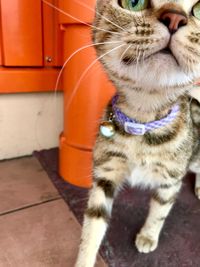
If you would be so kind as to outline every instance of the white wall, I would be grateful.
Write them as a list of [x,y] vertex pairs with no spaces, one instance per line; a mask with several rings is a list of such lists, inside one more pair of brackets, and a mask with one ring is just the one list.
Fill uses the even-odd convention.
[[32,154],[33,151],[58,146],[59,140],[59,135],[63,128],[63,96],[61,92],[56,95],[53,93],[29,93],[27,94],[22,94],[0,95],[0,160]]

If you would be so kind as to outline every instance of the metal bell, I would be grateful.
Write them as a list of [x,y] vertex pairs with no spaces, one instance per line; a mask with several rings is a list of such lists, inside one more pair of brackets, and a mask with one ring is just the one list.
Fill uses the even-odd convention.
[[112,121],[103,121],[100,125],[100,132],[102,136],[109,138],[113,137],[115,133],[115,127]]

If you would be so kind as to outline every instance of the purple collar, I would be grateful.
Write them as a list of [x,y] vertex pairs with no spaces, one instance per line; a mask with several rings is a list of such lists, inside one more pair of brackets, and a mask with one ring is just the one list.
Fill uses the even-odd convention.
[[143,135],[148,132],[152,130],[160,128],[170,123],[176,118],[179,111],[179,105],[174,105],[168,115],[160,120],[158,120],[146,123],[139,123],[133,119],[130,118],[123,113],[116,105],[117,99],[118,99],[118,95],[117,95],[113,97],[112,102],[112,107],[114,114],[115,119],[119,124],[119,125],[123,127],[126,133],[133,135]]

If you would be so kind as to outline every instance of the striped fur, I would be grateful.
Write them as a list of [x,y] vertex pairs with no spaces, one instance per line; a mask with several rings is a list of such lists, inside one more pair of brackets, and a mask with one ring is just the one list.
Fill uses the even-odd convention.
[[[200,73],[200,21],[192,15],[192,8],[198,1],[179,0],[175,1],[163,0],[149,0],[148,8],[141,12],[136,13],[122,8],[119,0],[97,0],[97,10],[94,25],[105,30],[93,29],[93,39],[95,43],[107,41],[121,41],[124,46],[110,53],[107,52],[115,48],[116,44],[97,45],[97,55],[101,57],[101,61],[110,79],[116,87],[119,97],[116,105],[128,116],[133,118],[139,122],[144,123],[160,119],[166,116],[174,104],[180,105],[180,110],[173,122],[162,128],[154,130],[142,136],[134,136],[126,133],[114,119],[116,132],[113,138],[109,139],[98,135],[93,154],[93,168],[94,182],[89,197],[88,206],[85,213],[81,243],[76,267],[94,267],[96,255],[107,228],[112,211],[113,200],[125,182],[133,186],[138,186],[144,189],[149,188],[154,190],[150,204],[149,213],[145,223],[136,237],[135,244],[139,252],[148,253],[157,249],[160,232],[181,188],[183,177],[189,168],[197,174],[196,186],[195,190],[196,194],[200,199],[200,149],[198,128],[200,124],[200,106],[198,102],[191,99],[188,95],[193,83]],[[173,9],[187,16],[188,23],[171,36],[166,26],[160,22],[159,18],[164,11]],[[102,120],[109,119],[109,114],[112,109],[109,105]],[[162,52],[167,45],[171,48],[171,55]],[[102,57],[106,52],[106,56]]]

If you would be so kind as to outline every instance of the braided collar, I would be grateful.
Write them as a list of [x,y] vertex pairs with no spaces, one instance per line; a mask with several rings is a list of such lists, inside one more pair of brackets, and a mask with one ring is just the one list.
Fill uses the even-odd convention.
[[177,106],[177,104],[173,106],[171,110],[167,116],[159,120],[153,121],[146,123],[139,123],[135,120],[125,115],[116,105],[117,100],[119,95],[115,95],[112,100],[112,107],[115,119],[119,125],[123,128],[126,133],[133,135],[143,135],[148,132],[165,126],[172,122],[177,116],[180,109],[178,104]]

